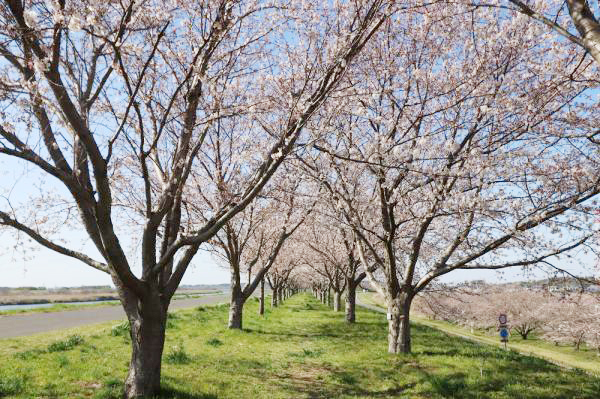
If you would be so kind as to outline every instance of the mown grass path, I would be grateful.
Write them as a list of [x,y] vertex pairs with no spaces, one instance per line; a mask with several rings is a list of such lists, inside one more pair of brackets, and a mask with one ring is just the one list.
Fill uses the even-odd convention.
[[[245,312],[244,331],[226,330],[227,306],[204,307],[173,312],[169,320],[163,367],[163,398],[199,399],[216,398],[513,398],[539,399],[560,398],[598,398],[600,379],[575,371],[567,371],[540,359],[466,341],[425,326],[415,325],[413,329],[413,355],[388,355],[386,339],[387,331],[385,318],[374,312],[359,309],[356,325],[346,325],[342,311],[336,314],[305,293],[289,299],[282,307],[267,311],[264,319],[256,315],[256,302],[249,303]],[[33,338],[0,340],[0,395],[12,398],[118,398],[127,369],[130,351],[126,325],[106,325],[80,328],[75,336],[50,334]]]

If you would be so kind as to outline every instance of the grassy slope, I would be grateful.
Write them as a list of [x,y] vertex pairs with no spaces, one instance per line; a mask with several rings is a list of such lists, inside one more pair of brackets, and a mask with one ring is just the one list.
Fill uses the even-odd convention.
[[[289,299],[284,306],[268,312],[263,320],[256,315],[256,301],[249,302],[245,315],[245,331],[226,330],[227,306],[218,306],[176,312],[170,320],[165,350],[162,381],[166,397],[189,399],[212,398],[485,398],[598,398],[600,380],[583,373],[567,371],[537,358],[523,356],[488,346],[480,346],[425,326],[415,325],[413,331],[413,354],[392,356],[386,353],[386,322],[380,313],[358,310],[356,325],[345,325],[342,313],[335,313],[304,294]],[[128,338],[111,335],[111,323],[68,331],[0,341],[0,394],[21,398],[75,398],[79,397],[118,398],[126,372],[130,352]],[[60,339],[63,345],[53,345],[54,352],[48,352],[49,345]],[[84,340],[64,339],[75,332]]]
[[[520,336],[516,335],[512,336],[509,342],[508,347],[521,353],[538,356],[567,367],[575,368],[579,368],[600,376],[600,361],[597,350],[589,350],[584,347],[579,351],[575,351],[573,346],[557,346],[550,342],[537,338],[532,334],[528,340],[522,340]],[[448,322],[437,320],[432,320],[415,314],[411,314],[411,320],[417,323],[436,328],[451,334],[461,336],[487,344],[498,346],[502,345],[496,335],[492,336],[488,335],[483,331],[476,330],[472,334],[469,329]],[[381,306],[376,297],[371,293],[359,293],[359,300],[364,303],[379,306]]]

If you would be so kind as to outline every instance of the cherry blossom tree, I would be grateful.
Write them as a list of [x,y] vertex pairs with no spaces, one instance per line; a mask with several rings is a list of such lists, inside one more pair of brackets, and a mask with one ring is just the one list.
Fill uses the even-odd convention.
[[312,218],[307,233],[303,235],[303,240],[307,250],[305,254],[306,264],[315,273],[321,276],[328,288],[333,291],[333,310],[337,312],[341,311],[341,303],[342,293],[346,290],[347,282],[346,276],[347,272],[347,250],[343,244],[343,240],[338,230],[320,221],[316,218]]
[[[60,1],[46,2],[8,0],[0,8],[1,95],[0,155],[32,166],[38,175],[58,182],[49,190],[59,198],[51,204],[52,195],[41,194],[38,202],[45,204],[35,211],[8,198],[0,204],[0,226],[30,237],[34,242],[111,275],[131,325],[132,357],[125,385],[125,398],[153,396],[159,391],[166,316],[170,301],[197,250],[257,196],[296,144],[310,118],[332,94],[357,55],[393,10],[393,3],[378,0],[336,4],[309,2],[202,1],[177,3],[157,1],[135,2]],[[245,152],[244,172],[231,199],[215,209],[204,223],[188,216],[185,205],[190,202],[190,173],[201,167],[207,137],[214,137],[222,124],[235,122],[246,134],[261,137],[261,146]],[[65,227],[75,225],[96,248],[90,252],[74,250],[58,239]],[[140,240],[132,250],[127,249],[122,239],[132,234]],[[64,204],[61,217],[56,217],[57,204]],[[215,187],[201,187],[212,192]]]
[[[523,14],[538,21],[551,29],[563,38],[568,40],[583,49],[600,65],[600,24],[598,21],[600,11],[597,7],[595,8],[586,0],[549,1],[539,2],[535,2],[531,4],[518,0],[506,0],[503,2]],[[491,7],[501,7],[504,5],[499,4],[495,4]],[[567,12],[562,12],[566,6]],[[484,6],[490,6],[489,4],[483,3]]]
[[520,288],[488,285],[480,291],[476,291],[466,288],[428,292],[424,292],[416,298],[415,309],[419,312],[431,317],[455,323],[472,329],[476,328],[496,332],[498,324],[498,315],[507,314],[510,329],[525,340],[533,332],[540,332],[547,326],[551,316],[550,310],[558,299],[543,291]]
[[544,326],[544,338],[557,343],[567,343],[572,344],[575,350],[579,350],[584,341],[588,343],[593,347],[598,348],[597,342],[598,332],[600,329],[600,307],[596,298],[592,298],[590,295],[583,295],[573,294],[549,303],[545,310],[548,314],[548,321]]
[[[265,276],[275,261],[286,240],[290,238],[303,222],[311,210],[310,204],[303,204],[303,198],[299,197],[299,181],[291,182],[286,178],[281,184],[286,183],[292,187],[281,186],[273,189],[252,204],[225,225],[223,229],[217,233],[212,241],[218,255],[226,261],[231,274],[231,301],[228,328],[242,329],[243,307],[248,298],[253,294],[259,284],[263,284],[261,299],[264,303],[264,280]],[[241,274],[245,269],[248,274],[248,283],[242,288]]]
[[[590,71],[577,69],[570,48],[556,48],[537,40],[545,34],[531,19],[521,18],[509,25],[463,6],[432,5],[416,15],[404,14],[390,21],[359,65],[364,73],[352,76],[347,103],[337,117],[328,116],[330,134],[314,145],[315,153],[305,161],[308,170],[326,186],[358,238],[357,250],[364,266],[375,262],[379,272],[366,274],[387,302],[389,323],[389,353],[410,352],[410,309],[413,297],[440,276],[458,269],[495,269],[551,263],[555,257],[589,240],[589,201],[597,195],[600,188],[593,161],[547,138],[560,129],[570,129],[568,114],[586,113],[584,106],[579,109],[573,99],[589,88],[586,82]],[[575,71],[575,80],[565,76],[564,70]],[[474,26],[477,36],[463,27]]]
[[266,275],[267,281],[272,291],[271,306],[276,307],[282,303],[284,299],[284,294],[294,270],[300,264],[298,258],[299,254],[294,251],[294,246],[290,245],[285,251],[278,256],[274,264],[269,270]]
[[317,285],[324,284],[334,292],[333,305],[334,311],[340,311],[342,294],[345,290],[346,294],[345,306],[346,320],[349,324],[355,322],[356,290],[366,276],[365,272],[361,270],[361,264],[356,255],[356,244],[353,231],[346,226],[344,221],[335,216],[335,204],[332,204],[328,197],[320,201],[320,213],[312,217],[303,240],[307,248],[305,256],[307,260],[307,266],[315,272],[325,283],[318,281]]

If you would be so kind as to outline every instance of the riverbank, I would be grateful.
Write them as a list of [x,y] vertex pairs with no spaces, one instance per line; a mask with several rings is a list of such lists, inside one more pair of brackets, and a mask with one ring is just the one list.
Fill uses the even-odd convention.
[[[14,305],[10,304],[0,304],[0,316],[34,313],[49,313],[89,307],[108,306],[121,305],[118,296],[110,299],[84,300],[65,302],[19,303]],[[179,292],[174,295],[173,300],[198,298],[203,296],[212,295],[219,295],[224,293],[222,291],[214,290],[206,290],[202,291],[189,291]]]
[[[207,306],[174,312],[170,316],[163,358],[161,398],[274,398],[378,398],[409,397],[415,399],[470,398],[520,399],[597,398],[600,379],[581,373],[565,370],[543,360],[470,342],[422,325],[413,327],[413,353],[409,355],[391,355],[387,353],[387,322],[381,314],[361,309],[357,310],[357,324],[347,325],[343,312],[334,312],[305,293],[291,298],[278,308],[268,309],[264,317],[257,316],[257,301],[249,301],[244,310],[244,331],[227,330],[228,306]],[[0,357],[8,360],[0,365],[0,395],[13,399],[37,397],[120,399],[130,357],[130,343],[125,326],[113,322],[69,331],[0,341]]]
[[[61,303],[92,302],[113,300],[118,302],[119,298],[116,290],[102,290],[99,292],[93,289],[62,289],[58,290],[44,289],[25,289],[15,288],[17,289],[4,288],[0,294],[0,306],[9,305],[25,305],[44,304]],[[223,291],[219,290],[184,290],[177,291],[176,295],[216,294]]]

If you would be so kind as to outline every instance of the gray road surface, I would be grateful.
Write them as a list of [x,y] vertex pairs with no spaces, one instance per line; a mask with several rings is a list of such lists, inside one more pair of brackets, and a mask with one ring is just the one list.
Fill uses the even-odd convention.
[[[120,304],[115,306],[97,307],[90,307],[82,309],[64,311],[48,313],[35,313],[20,315],[16,315],[0,316],[0,338],[8,338],[35,334],[50,331],[81,326],[89,324],[98,323],[126,318],[124,312]],[[170,305],[169,310],[192,307],[204,304],[213,304],[227,302],[229,297],[226,295],[211,295],[193,299],[185,299],[173,300]]]

